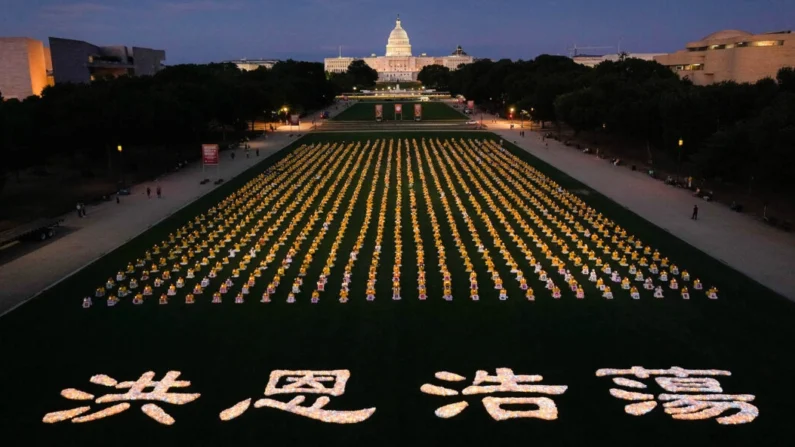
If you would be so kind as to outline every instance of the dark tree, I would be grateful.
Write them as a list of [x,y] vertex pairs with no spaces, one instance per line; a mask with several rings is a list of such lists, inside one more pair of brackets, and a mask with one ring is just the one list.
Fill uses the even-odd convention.
[[445,90],[449,89],[452,76],[449,68],[441,65],[433,64],[435,65],[429,65],[422,68],[418,75],[418,81],[422,83],[423,86],[439,90]]
[[365,63],[363,60],[354,60],[348,68],[347,73],[352,79],[354,85],[358,88],[367,88],[374,87],[378,79],[378,72]]

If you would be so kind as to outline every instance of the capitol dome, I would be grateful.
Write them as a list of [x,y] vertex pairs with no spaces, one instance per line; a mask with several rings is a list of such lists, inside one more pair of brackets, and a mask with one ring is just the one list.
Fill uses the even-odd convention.
[[386,48],[386,57],[397,56],[411,56],[411,47],[408,35],[405,30],[401,26],[401,21],[398,15],[395,28],[391,31]]

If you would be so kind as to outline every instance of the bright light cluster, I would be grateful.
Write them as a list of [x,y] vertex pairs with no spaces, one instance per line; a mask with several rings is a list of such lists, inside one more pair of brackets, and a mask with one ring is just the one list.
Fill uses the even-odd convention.
[[[756,396],[746,394],[738,395],[722,394],[723,390],[719,381],[714,376],[732,376],[728,370],[689,370],[679,367],[674,367],[667,369],[648,369],[636,366],[629,369],[599,369],[596,373],[597,377],[616,376],[633,376],[644,380],[656,375],[655,381],[666,393],[658,394],[657,399],[662,402],[665,412],[678,420],[701,420],[715,418],[719,424],[730,425],[749,423],[759,415],[759,409],[750,403]],[[617,398],[635,402],[624,407],[626,413],[637,416],[647,414],[659,405],[653,394],[635,392],[611,387],[610,394]],[[647,385],[635,380],[614,377],[613,382],[620,386],[638,389],[647,389]],[[738,410],[733,414],[726,416],[720,415],[733,410]]]
[[[177,371],[169,371],[161,381],[154,381],[155,373],[150,371],[145,373],[136,381],[127,381],[119,383],[115,379],[103,374],[92,376],[90,382],[97,385],[119,389],[128,389],[127,393],[117,394],[106,394],[97,398],[92,394],[72,388],[68,388],[61,391],[61,396],[71,400],[88,401],[93,400],[97,404],[121,402],[85,416],[79,416],[91,410],[90,405],[46,414],[42,421],[46,423],[53,423],[71,419],[73,423],[80,423],[94,421],[118,414],[130,408],[129,402],[139,400],[163,402],[178,405],[189,403],[200,397],[200,393],[178,393],[168,392],[172,388],[182,388],[190,386],[190,382],[177,380],[181,373]],[[142,412],[151,418],[164,425],[172,425],[176,420],[156,404],[149,403],[142,406]],[[149,393],[144,390],[152,388]]]
[[[373,301],[380,290],[392,290],[392,299],[398,301],[416,286],[420,300],[469,296],[473,302],[488,297],[506,300],[518,291],[530,302],[538,296],[587,298],[583,285],[591,281],[604,299],[678,296],[690,300],[691,290],[701,290],[710,300],[718,297],[717,287],[704,288],[701,281],[660,253],[519,158],[491,140],[422,138],[404,139],[389,138],[363,142],[321,143],[301,146],[271,168],[128,263],[96,288],[94,295],[82,299],[82,307],[91,308],[98,297],[111,306],[123,303],[143,304],[151,299],[165,306],[179,300],[189,304],[203,301],[224,304],[223,296],[232,295],[234,303],[245,304],[247,294],[261,294],[260,302],[269,303],[277,293],[291,303],[301,300],[317,304],[328,288],[328,280],[333,271],[343,268],[338,298],[342,304],[353,298]],[[415,253],[405,253],[402,215],[408,206]],[[453,278],[448,259],[454,249],[469,278]],[[354,265],[365,254],[370,257],[367,278],[353,278]],[[406,257],[415,259],[417,279],[403,276]],[[431,298],[426,285],[429,275],[436,275],[442,286]],[[349,228],[356,209],[363,206],[365,217],[358,228]],[[438,265],[426,268],[426,247],[435,251]],[[375,284],[385,263],[390,271],[388,284]],[[350,297],[356,280],[363,284],[364,296]],[[321,273],[307,285],[308,273],[320,262]],[[419,223],[427,218],[432,234],[424,234]],[[339,253],[343,246],[351,247],[345,238],[355,238],[349,253]],[[383,247],[389,247],[389,263],[381,257]],[[375,240],[368,239],[375,218]],[[479,278],[476,272],[486,270],[488,278]],[[394,222],[389,235],[386,222]]]

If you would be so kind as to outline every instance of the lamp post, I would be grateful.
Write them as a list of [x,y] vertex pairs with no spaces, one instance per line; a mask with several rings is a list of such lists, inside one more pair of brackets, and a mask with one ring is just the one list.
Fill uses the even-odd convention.
[[120,175],[121,179],[120,180],[120,187],[117,189],[122,189],[124,186],[124,175],[123,154],[123,149],[122,145],[117,145],[117,152],[119,153]]
[[515,111],[515,109],[516,108],[512,107],[510,109],[510,114],[511,124],[513,124],[513,115]]
[[682,138],[681,137],[678,141],[678,147],[677,168],[677,177],[681,176],[680,175],[681,164],[682,158],[683,146],[684,142]]

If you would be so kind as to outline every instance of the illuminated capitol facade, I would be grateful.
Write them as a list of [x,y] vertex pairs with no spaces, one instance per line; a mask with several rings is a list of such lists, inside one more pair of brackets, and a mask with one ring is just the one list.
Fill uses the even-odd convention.
[[438,57],[428,56],[424,53],[419,56],[413,56],[410,42],[407,32],[402,28],[401,21],[398,15],[395,28],[390,33],[387,43],[385,56],[378,56],[374,54],[369,57],[362,58],[346,57],[326,58],[324,62],[326,72],[338,73],[345,72],[350,64],[355,60],[362,60],[379,73],[379,81],[385,82],[394,81],[414,81],[422,68],[429,65],[441,65],[453,70],[457,69],[459,65],[472,63],[474,58],[466,54],[460,46],[450,55]]

